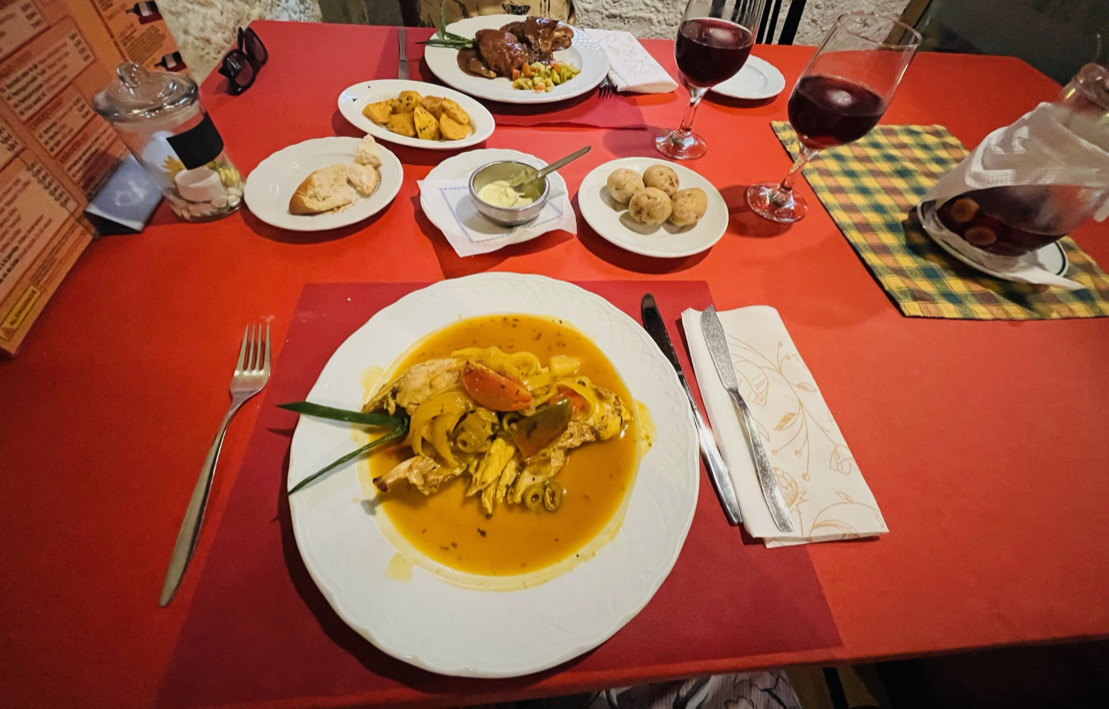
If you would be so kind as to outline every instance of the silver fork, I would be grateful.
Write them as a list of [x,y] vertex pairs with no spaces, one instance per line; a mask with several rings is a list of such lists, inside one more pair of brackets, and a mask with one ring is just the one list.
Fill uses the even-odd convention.
[[599,88],[598,94],[600,98],[608,98],[616,95],[616,87],[609,77],[606,75]]
[[205,509],[225,433],[230,420],[243,403],[263,389],[270,375],[270,328],[268,322],[265,326],[265,335],[262,339],[262,325],[248,325],[245,330],[236,367],[230,384],[231,404],[222,421],[209,451],[190,501],[174,547],[161,595],[160,606],[166,607],[175,595],[196,546]]

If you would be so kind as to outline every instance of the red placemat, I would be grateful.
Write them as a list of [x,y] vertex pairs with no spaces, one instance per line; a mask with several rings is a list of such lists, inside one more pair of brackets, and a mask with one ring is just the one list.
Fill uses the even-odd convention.
[[[274,405],[304,398],[334,350],[378,310],[420,286],[416,284],[311,284],[304,288],[231,493],[213,543],[160,692],[159,706],[185,706],[282,701],[293,704],[378,703],[450,704],[516,695],[556,694],[651,677],[670,677],[726,665],[731,658],[839,646],[839,635],[804,546],[769,550],[729,527],[703,470],[695,520],[675,567],[654,598],[629,624],[597,649],[559,667],[530,676],[504,680],[478,680],[439,676],[410,666],[380,652],[337,618],[309,576],[296,549],[285,494],[289,445],[297,416]],[[601,282],[582,284],[638,319],[639,295],[650,289],[656,296],[675,343],[682,342],[676,319],[685,307],[705,308],[712,300],[705,282]],[[683,347],[678,347],[685,369],[692,372]]]

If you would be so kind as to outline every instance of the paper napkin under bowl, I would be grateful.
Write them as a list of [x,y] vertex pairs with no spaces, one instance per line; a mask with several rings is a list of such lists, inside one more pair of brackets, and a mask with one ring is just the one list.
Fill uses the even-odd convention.
[[619,92],[650,93],[668,93],[677,89],[677,83],[649,53],[633,35],[625,31],[615,31],[595,29],[586,29],[586,33],[604,49],[608,58],[610,67],[608,76]]
[[795,528],[794,534],[784,535],[776,528],[760,488],[751,451],[737,412],[718,375],[700,327],[700,312],[689,308],[681,316],[696,377],[711,424],[734,484],[747,532],[771,546],[868,537],[888,532],[875,500],[813,378],[796,349],[776,309],[768,306],[755,306],[717,313],[724,327],[739,388],[755,419],[756,427],[772,465]]
[[471,200],[468,189],[468,177],[452,179],[431,178],[420,181],[421,203],[426,215],[443,233],[457,254],[462,257],[491,252],[509,245],[528,241],[550,231],[561,230],[576,234],[577,221],[564,183],[560,180],[550,180],[550,195],[547,203],[535,220],[517,227],[507,227],[494,223],[478,212]]

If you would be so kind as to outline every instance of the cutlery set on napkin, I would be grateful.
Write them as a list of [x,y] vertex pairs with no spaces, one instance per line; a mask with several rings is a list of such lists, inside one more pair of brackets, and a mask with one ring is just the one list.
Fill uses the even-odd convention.
[[[704,431],[696,405],[690,397],[708,470],[730,522],[739,522],[734,510],[736,502],[747,533],[773,546],[868,537],[889,532],[874,499],[812,375],[792,341],[776,309],[768,306],[753,306],[718,313],[711,306],[703,312],[687,309],[681,319],[696,377],[713,432]],[[671,361],[684,385],[685,379],[663,328],[652,295],[643,298],[643,324]]]

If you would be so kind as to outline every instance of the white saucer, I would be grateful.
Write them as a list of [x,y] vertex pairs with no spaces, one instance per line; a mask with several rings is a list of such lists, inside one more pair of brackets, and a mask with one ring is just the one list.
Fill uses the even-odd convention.
[[358,197],[353,203],[334,211],[312,215],[298,215],[289,213],[289,201],[300,184],[315,170],[339,163],[346,164],[353,163],[356,149],[362,141],[352,137],[327,137],[301,142],[275,152],[260,163],[249,175],[244,192],[244,199],[251,212],[261,220],[273,226],[294,231],[321,231],[351,225],[370,217],[387,207],[398,193],[403,181],[403,171],[400,161],[384,146],[378,145],[382,163],[379,169],[380,182],[375,192],[370,197]]
[[[643,255],[661,258],[683,257],[699,253],[713,246],[725,233],[729,220],[729,212],[723,197],[709,181],[689,168],[665,160],[639,157],[613,160],[594,169],[582,181],[578,194],[579,207],[587,223],[604,239],[626,250]],[[607,177],[618,168],[631,168],[642,174],[649,166],[661,164],[672,168],[678,174],[680,189],[698,187],[704,191],[708,199],[708,209],[704,217],[695,225],[688,227],[678,227],[668,222],[657,226],[648,226],[635,223],[627,215],[627,206],[615,202],[608,194]]]
[[[521,227],[507,227],[494,223],[476,210],[468,200],[463,200],[459,215],[446,206],[432,207],[436,199],[449,201],[447,197],[425,189],[426,185],[421,184],[420,195],[421,209],[430,221],[445,234],[449,231],[457,231],[458,227],[488,239],[500,239],[511,232],[518,232],[531,230],[535,233],[521,241],[536,238],[544,232],[534,229],[549,217],[557,216],[558,212],[542,213],[537,220]],[[431,170],[423,182],[433,180],[454,180],[468,177],[477,168],[492,162],[508,160],[516,161],[539,168],[546,166],[547,162],[530,154],[508,149],[474,149],[457,154],[444,160]],[[563,206],[569,211],[569,192],[565,181],[557,171],[548,175],[549,191],[548,204]],[[507,245],[501,241],[500,246]]]
[[766,99],[776,96],[785,88],[786,84],[784,77],[778,69],[769,63],[754,56],[750,56],[740,71],[733,77],[715,86],[711,90],[722,95],[738,99],[751,100]]
[[946,252],[961,262],[996,278],[1013,282],[1027,282],[1013,278],[1003,270],[998,270],[1004,267],[1026,269],[1030,268],[1045,271],[1056,276],[1063,276],[1070,266],[1065,252],[1059,242],[1053,242],[1025,255],[1017,257],[1000,256],[975,248],[956,236],[947,236],[950,232],[943,228],[936,217],[934,202],[928,202],[917,206],[917,212],[923,224],[932,225],[933,229],[921,228],[925,233]]

